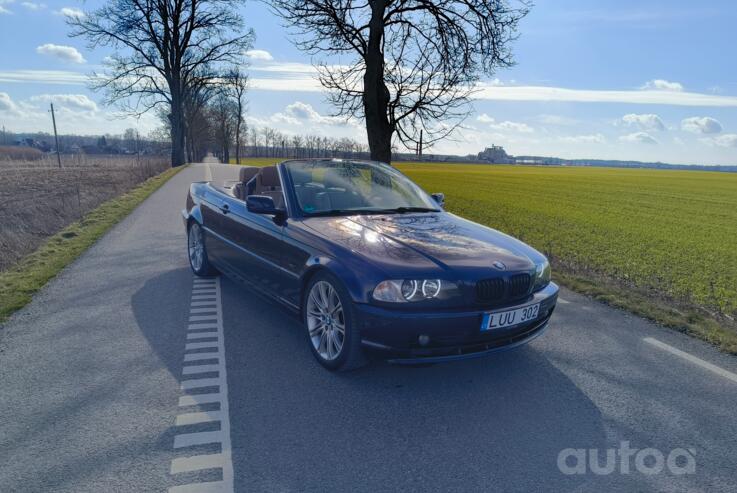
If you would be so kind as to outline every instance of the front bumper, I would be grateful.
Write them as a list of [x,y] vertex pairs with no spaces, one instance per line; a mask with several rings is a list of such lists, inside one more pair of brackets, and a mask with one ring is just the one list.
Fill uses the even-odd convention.
[[[559,287],[551,282],[546,288],[532,295],[522,303],[516,305],[472,310],[448,310],[412,312],[391,309],[364,304],[356,305],[358,319],[364,346],[384,352],[395,363],[428,363],[471,358],[519,346],[532,340],[544,331],[556,305]],[[481,331],[482,318],[490,311],[504,311],[540,302],[539,316],[530,322],[503,329]],[[424,336],[425,344],[420,344],[420,336]]]

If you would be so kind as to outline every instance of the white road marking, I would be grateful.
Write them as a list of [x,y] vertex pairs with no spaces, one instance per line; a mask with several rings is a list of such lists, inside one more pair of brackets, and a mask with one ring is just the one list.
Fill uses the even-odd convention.
[[187,395],[180,397],[179,402],[180,407],[190,406],[209,403],[221,402],[222,397],[220,393],[215,394],[213,393],[205,394]]
[[191,340],[202,339],[213,337],[216,336],[214,332],[210,330],[207,330],[203,331],[191,332],[187,334],[187,340]]
[[[210,492],[233,493],[234,479],[231,450],[230,428],[221,297],[219,279],[207,280],[195,279],[193,285],[189,318],[186,337],[187,341],[206,339],[215,340],[185,343],[184,362],[196,362],[182,367],[182,375],[197,375],[209,372],[217,372],[218,378],[195,378],[180,381],[180,387],[183,392],[213,387],[214,392],[184,395],[179,398],[179,407],[197,406],[204,404],[219,404],[219,409],[202,412],[195,411],[182,413],[176,419],[175,426],[187,426],[213,422],[220,422],[220,430],[176,434],[174,440],[173,449],[184,449],[188,447],[207,444],[220,444],[220,453],[179,457],[172,459],[170,474],[175,475],[181,473],[193,473],[201,470],[217,468],[222,470],[222,480],[214,482],[193,482],[169,488],[169,493],[206,493]],[[191,350],[211,350],[192,354]]]
[[174,448],[180,448],[198,445],[201,445],[217,443],[222,443],[223,435],[221,431],[210,431],[206,432],[186,433],[176,435],[174,438]]
[[230,458],[226,458],[224,454],[209,454],[205,455],[201,455],[174,459],[171,465],[171,469],[170,473],[173,474],[184,472],[188,472],[206,469],[218,468],[222,467],[223,463]]
[[712,372],[737,384],[737,374],[733,373],[715,365],[669,345],[651,337],[647,337],[642,340],[654,346],[671,353]]
[[222,386],[223,384],[222,380],[218,377],[219,378],[202,378],[189,380],[185,380],[181,382],[180,387],[183,390],[189,390],[197,388],[209,387],[214,386]]
[[218,364],[196,364],[198,365],[186,366],[183,369],[183,375],[191,375],[201,373],[213,372],[218,371],[222,371],[223,369],[222,365]]
[[570,301],[568,301],[564,299],[559,297],[558,300],[561,304],[570,304]]
[[176,426],[180,426],[198,424],[207,422],[220,421],[222,418],[222,413],[219,411],[211,411],[207,412],[197,412],[180,414],[176,419]]
[[216,348],[219,352],[222,348],[219,341],[213,341],[211,342],[197,342],[187,343],[185,346],[185,350],[201,349],[206,348]]
[[217,353],[213,352],[202,352],[198,353],[191,353],[185,354],[184,359],[185,363],[186,362],[205,360],[219,360]]

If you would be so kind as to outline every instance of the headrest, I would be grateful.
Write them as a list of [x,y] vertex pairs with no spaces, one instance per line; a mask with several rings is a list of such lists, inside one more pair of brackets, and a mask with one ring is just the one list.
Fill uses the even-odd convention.
[[328,168],[325,172],[323,177],[323,181],[327,187],[336,187],[341,188],[346,186],[346,180],[345,175],[340,169],[336,168]]
[[262,186],[271,187],[277,187],[281,186],[280,180],[276,166],[269,166],[261,168],[260,175],[260,181]]
[[243,183],[247,183],[249,181],[258,173],[260,168],[256,167],[248,166],[243,166],[239,171],[239,181]]

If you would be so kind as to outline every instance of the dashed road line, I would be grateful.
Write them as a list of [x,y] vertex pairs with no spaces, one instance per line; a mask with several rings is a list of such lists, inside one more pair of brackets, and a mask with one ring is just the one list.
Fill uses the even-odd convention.
[[571,302],[562,298],[559,297],[558,300],[561,304],[570,304]]
[[690,362],[714,373],[733,382],[737,383],[737,374],[733,373],[715,365],[676,348],[651,337],[647,337],[643,339],[645,342],[684,359]]
[[[234,486],[226,374],[221,296],[219,279],[194,279],[193,284],[182,370],[183,379],[179,385],[184,394],[179,399],[178,406],[186,409],[176,417],[175,427],[185,427],[174,438],[173,449],[184,452],[191,447],[220,445],[220,452],[201,454],[201,448],[191,455],[177,457],[172,460],[170,474],[174,476],[183,473],[195,473],[206,470],[218,469],[222,470],[222,479],[218,481],[191,482],[169,488],[169,493],[204,493],[211,492],[232,493]],[[205,425],[218,422],[221,429],[213,431],[195,431],[199,425]],[[202,411],[190,407],[218,404],[220,409]],[[188,393],[192,391],[205,393]]]

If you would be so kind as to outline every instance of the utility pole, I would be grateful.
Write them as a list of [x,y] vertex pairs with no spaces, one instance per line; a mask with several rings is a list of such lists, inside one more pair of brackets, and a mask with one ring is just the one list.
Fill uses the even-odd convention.
[[59,143],[56,124],[55,119],[55,115],[54,110],[53,103],[50,104],[50,109],[52,117],[52,120],[55,138],[56,149],[57,157],[59,168],[61,168],[62,167],[60,155]]

